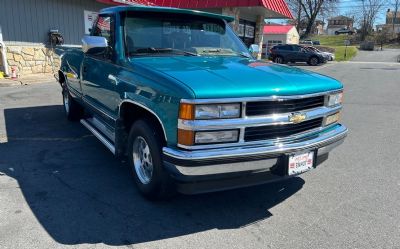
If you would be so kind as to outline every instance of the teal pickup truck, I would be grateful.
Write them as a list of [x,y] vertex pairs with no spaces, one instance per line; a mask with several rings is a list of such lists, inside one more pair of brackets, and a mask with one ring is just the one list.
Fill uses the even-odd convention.
[[130,6],[108,8],[101,11],[91,31],[91,35],[83,38],[82,49],[64,52],[58,78],[61,86],[65,111],[69,120],[78,120],[98,138],[117,157],[126,158],[140,192],[146,197],[155,199],[168,197],[176,191],[189,194],[228,189],[280,180],[295,176],[314,168],[327,158],[329,152],[344,141],[348,129],[338,121],[342,107],[343,87],[337,80],[315,73],[291,67],[255,60],[250,52],[258,52],[258,45],[252,45],[249,51],[228,25],[234,18],[221,15],[184,9]]

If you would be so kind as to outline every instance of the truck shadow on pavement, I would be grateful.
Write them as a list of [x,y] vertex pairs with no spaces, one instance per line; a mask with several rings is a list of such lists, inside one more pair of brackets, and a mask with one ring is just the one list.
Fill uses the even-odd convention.
[[180,195],[168,202],[150,202],[142,198],[136,189],[127,167],[116,159],[102,144],[78,123],[67,122],[61,105],[40,107],[9,109],[4,110],[8,142],[0,143],[0,171],[17,180],[20,188],[29,207],[41,225],[56,242],[67,245],[103,243],[107,245],[127,245],[177,237],[215,229],[233,229],[243,227],[266,219],[272,215],[269,210],[294,194],[302,188],[304,181],[297,177],[286,181],[242,189],[194,196],[186,196]]

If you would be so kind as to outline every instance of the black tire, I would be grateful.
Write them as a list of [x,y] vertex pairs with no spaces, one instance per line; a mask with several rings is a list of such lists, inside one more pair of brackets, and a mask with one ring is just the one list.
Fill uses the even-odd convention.
[[313,66],[317,66],[319,63],[319,59],[316,57],[314,56],[310,58],[308,62],[309,65]]
[[[137,121],[133,124],[129,133],[127,150],[128,158],[128,163],[136,184],[141,194],[146,198],[152,200],[164,200],[172,198],[176,192],[173,180],[163,167],[162,150],[163,139],[160,133],[150,120],[142,119]],[[148,149],[143,149],[141,144],[143,140]],[[142,147],[142,152],[139,148],[139,147]]]
[[62,93],[63,99],[63,104],[64,110],[68,120],[72,121],[76,121],[80,120],[83,116],[84,114],[84,110],[82,106],[73,99],[68,90],[64,85]]
[[284,64],[284,60],[283,57],[279,56],[277,56],[274,58],[274,62],[280,64]]
[[335,35],[339,35],[339,32],[335,31]]

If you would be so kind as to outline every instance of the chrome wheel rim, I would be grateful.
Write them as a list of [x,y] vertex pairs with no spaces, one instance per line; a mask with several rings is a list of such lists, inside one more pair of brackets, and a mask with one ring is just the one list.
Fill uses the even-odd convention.
[[134,167],[136,174],[138,178],[142,184],[149,184],[152,178],[154,168],[149,146],[144,138],[139,136],[135,140],[133,146],[133,157]]
[[282,60],[280,57],[277,57],[276,59],[276,63],[277,63],[281,64]]
[[66,113],[69,113],[69,100],[68,93],[67,91],[63,91],[64,109],[65,108]]

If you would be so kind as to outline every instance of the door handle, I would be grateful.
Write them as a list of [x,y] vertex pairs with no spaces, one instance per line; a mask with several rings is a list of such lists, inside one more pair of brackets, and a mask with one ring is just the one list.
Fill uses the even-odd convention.
[[116,85],[118,85],[118,78],[116,76],[109,74],[108,77],[109,80]]

